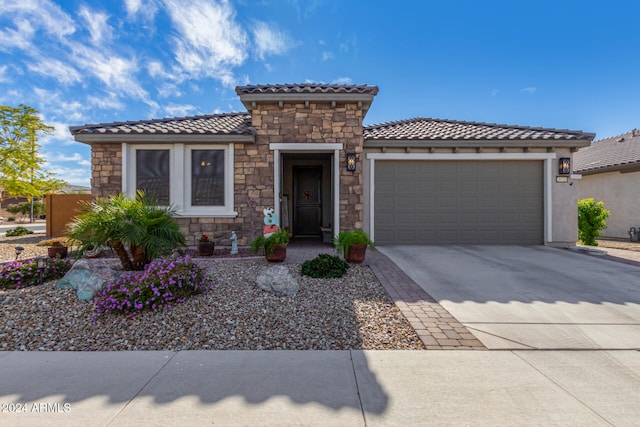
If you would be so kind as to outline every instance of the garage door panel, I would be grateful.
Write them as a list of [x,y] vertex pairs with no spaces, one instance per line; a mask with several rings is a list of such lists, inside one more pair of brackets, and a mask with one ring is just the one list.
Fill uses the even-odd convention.
[[374,221],[376,243],[384,244],[541,244],[543,240],[543,161],[376,161]]

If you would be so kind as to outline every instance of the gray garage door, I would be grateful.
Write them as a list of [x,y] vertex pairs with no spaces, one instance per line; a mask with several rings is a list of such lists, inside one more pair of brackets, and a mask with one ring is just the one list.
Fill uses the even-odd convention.
[[375,161],[375,202],[374,213],[375,241],[379,244],[505,244],[534,245],[543,244],[543,162],[539,161]]

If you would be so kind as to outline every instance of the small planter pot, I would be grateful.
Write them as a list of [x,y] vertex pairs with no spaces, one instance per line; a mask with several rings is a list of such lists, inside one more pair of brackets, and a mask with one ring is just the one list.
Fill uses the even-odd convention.
[[214,252],[214,242],[210,241],[206,241],[208,242],[198,242],[197,245],[197,251],[199,256],[212,256]]
[[274,244],[273,249],[273,251],[269,254],[265,254],[265,258],[270,262],[282,262],[285,260],[286,256],[286,247],[279,244]]
[[63,246],[51,246],[53,247],[48,247],[48,256],[51,258],[55,258],[62,259],[67,257],[68,252],[68,248]]
[[346,252],[345,257],[346,261],[352,263],[361,263],[365,260],[367,245],[354,244],[349,246]]

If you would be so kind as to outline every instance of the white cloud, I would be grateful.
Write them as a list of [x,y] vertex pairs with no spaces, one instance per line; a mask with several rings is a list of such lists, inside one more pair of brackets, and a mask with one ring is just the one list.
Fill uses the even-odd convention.
[[72,61],[77,64],[81,69],[99,79],[113,92],[141,100],[150,105],[152,104],[147,92],[139,83],[135,77],[138,70],[138,65],[135,58],[128,59],[118,55],[112,51],[105,51],[100,55],[96,55],[93,49],[80,44],[73,44]]
[[101,109],[108,110],[125,110],[125,105],[118,97],[115,93],[111,92],[107,92],[102,96],[96,96],[94,95],[88,96],[87,100],[90,105]]
[[54,130],[39,140],[39,143],[43,146],[50,146],[53,144],[58,144],[60,143],[66,146],[68,145],[79,144],[74,140],[69,131],[69,127],[68,123],[64,123],[55,121],[50,121],[43,119],[48,126],[53,126]]
[[135,16],[142,8],[142,1],[140,0],[126,0],[124,1],[125,5],[125,8],[129,16]]
[[125,6],[128,19],[133,19],[140,15],[144,18],[148,20],[152,20],[154,16],[157,11],[156,1],[152,0],[145,1],[143,0],[124,0]]
[[352,79],[349,77],[339,77],[332,81],[332,84],[340,84],[347,85],[352,84]]
[[48,0],[3,0],[0,9],[1,13],[12,16],[14,23],[23,30],[21,22],[28,21],[29,25],[36,29],[42,29],[46,32],[60,39],[75,32],[74,20],[68,15],[56,4]]
[[194,115],[197,110],[195,106],[188,104],[178,104],[170,103],[164,107],[163,105],[163,109],[170,117],[182,117],[187,116]]
[[113,30],[107,22],[109,17],[107,14],[100,12],[95,12],[90,10],[84,5],[80,10],[79,14],[86,22],[92,41],[94,45],[100,45],[104,41],[110,41],[113,35]]
[[[77,100],[68,101],[62,98],[62,94],[57,91],[52,91],[45,89],[34,87],[33,89],[33,93],[38,100],[37,104],[43,108],[47,109],[52,113],[50,118],[55,120],[58,116],[74,122],[83,120],[86,107]],[[47,124],[53,124],[47,122]]]
[[11,80],[7,75],[8,66],[7,65],[4,65],[0,66],[0,83],[7,83]]
[[78,165],[84,167],[72,168],[54,163],[49,163],[47,169],[57,175],[57,177],[70,184],[86,186],[90,186],[91,174],[91,168],[86,164],[81,164],[78,161]]
[[267,56],[272,55],[281,55],[290,49],[292,44],[289,40],[289,37],[283,32],[271,27],[264,22],[256,21],[253,26],[252,30],[257,54],[258,58],[262,60]]
[[525,92],[531,94],[535,93],[537,90],[537,88],[535,87],[527,87],[522,89],[521,88],[520,92]]
[[175,97],[179,97],[183,95],[182,91],[181,91],[177,85],[170,83],[161,83],[157,88],[158,95],[160,98]]
[[52,159],[52,161],[63,162],[76,161],[74,162],[86,161],[80,153],[74,152],[76,153],[70,154],[72,155],[67,155],[60,153]]
[[82,77],[76,69],[69,65],[57,59],[50,57],[43,57],[38,55],[34,63],[27,64],[28,69],[41,75],[46,77],[50,77],[54,79],[59,83],[63,85],[68,85],[82,81]]
[[7,29],[4,31],[0,31],[0,50],[7,52],[10,52],[13,48],[26,51],[32,48],[32,40],[35,31],[28,20],[20,20],[16,22],[16,29]]
[[329,51],[324,51],[322,55],[322,61],[326,61],[332,59],[334,59],[334,55],[333,52]]
[[245,32],[235,20],[235,12],[227,0],[216,2],[201,0],[195,0],[187,7],[181,2],[174,0],[164,0],[165,5],[177,32],[174,49],[176,59],[181,68],[191,77],[198,78],[202,76],[216,78],[226,85],[234,85],[233,68],[242,64],[246,60],[247,37]]

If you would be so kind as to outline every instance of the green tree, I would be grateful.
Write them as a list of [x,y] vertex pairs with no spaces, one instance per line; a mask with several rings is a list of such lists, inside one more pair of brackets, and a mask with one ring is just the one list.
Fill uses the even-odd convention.
[[86,251],[99,247],[106,246],[111,247],[120,260],[124,270],[141,270],[152,260],[162,255],[170,253],[174,248],[185,245],[185,240],[179,226],[173,217],[176,210],[172,207],[161,207],[140,190],[134,199],[121,194],[112,196],[107,199],[99,199],[90,203],[85,202],[81,209],[81,214],[74,219],[69,227],[67,236],[80,244],[79,252],[80,256]]
[[604,201],[595,202],[593,198],[586,198],[578,201],[578,232],[580,241],[586,245],[593,246],[597,246],[596,238],[602,236],[601,232],[606,226],[606,219],[610,216],[610,211],[604,207]]
[[55,179],[51,173],[44,170],[43,166],[45,161],[39,154],[38,138],[52,131],[53,127],[46,125],[38,115],[38,110],[22,104],[17,107],[0,105],[0,187],[2,191],[0,198],[4,194],[27,197],[31,202],[34,197],[41,197],[45,194],[59,190],[64,186],[63,181]]
[[14,214],[19,214],[23,217],[27,216],[32,212],[37,216],[45,214],[45,204],[41,202],[32,202],[34,203],[26,202],[22,202],[10,205],[6,207],[7,212]]

